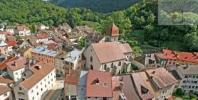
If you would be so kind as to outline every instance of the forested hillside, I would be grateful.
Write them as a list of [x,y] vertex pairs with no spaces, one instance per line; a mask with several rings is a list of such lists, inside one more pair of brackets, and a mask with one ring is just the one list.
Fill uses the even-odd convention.
[[91,9],[91,10],[99,12],[110,12],[114,11],[121,10],[125,9],[129,7],[138,1],[141,1],[139,0],[52,0],[50,1],[60,6],[62,6],[68,8],[76,7],[85,8]]
[[[157,0],[144,0],[133,5],[125,10],[108,13],[100,13],[96,12],[83,8],[62,8],[54,5],[47,2],[43,2],[40,0],[0,0],[0,21],[5,22],[12,24],[17,23],[23,23],[27,24],[31,26],[38,23],[42,23],[51,26],[55,26],[61,23],[66,22],[73,27],[80,25],[87,25],[94,28],[98,31],[104,34],[104,30],[108,27],[107,26],[113,22],[120,28],[121,34],[121,39],[123,39],[133,46],[134,51],[141,52],[140,46],[143,49],[150,46],[160,48],[168,48],[176,50],[191,51],[198,51],[198,28],[196,24],[186,25],[158,25],[158,12],[157,10],[158,4]],[[187,12],[185,13],[192,13],[187,15],[189,19],[196,19],[191,16],[197,16],[197,13]],[[170,16],[172,13],[159,13],[161,14],[165,14],[165,16]],[[176,16],[180,14],[176,14]]]

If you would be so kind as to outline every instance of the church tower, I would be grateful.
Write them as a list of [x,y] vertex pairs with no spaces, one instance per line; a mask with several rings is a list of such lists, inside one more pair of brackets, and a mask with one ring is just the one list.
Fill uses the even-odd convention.
[[108,36],[111,42],[118,41],[119,37],[119,28],[113,23],[112,23],[107,30],[106,33]]

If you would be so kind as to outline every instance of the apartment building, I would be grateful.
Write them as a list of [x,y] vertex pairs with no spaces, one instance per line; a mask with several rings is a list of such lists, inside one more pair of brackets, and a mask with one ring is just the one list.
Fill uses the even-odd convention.
[[182,66],[178,66],[176,70],[181,80],[179,84],[179,88],[180,88],[187,92],[191,91],[194,92],[198,92],[198,65],[180,65]]
[[55,84],[56,77],[55,76],[55,69],[53,65],[49,63],[46,63],[48,64],[42,62],[34,65],[30,68],[25,71],[27,72],[24,72],[23,80],[20,82],[14,87],[14,91],[16,100],[42,100],[42,98],[46,95],[48,91],[52,89]]
[[22,57],[20,57],[16,58],[16,59],[6,63],[8,75],[16,82],[20,80],[22,77],[23,72],[25,71],[25,67],[29,66],[28,65],[26,58]]

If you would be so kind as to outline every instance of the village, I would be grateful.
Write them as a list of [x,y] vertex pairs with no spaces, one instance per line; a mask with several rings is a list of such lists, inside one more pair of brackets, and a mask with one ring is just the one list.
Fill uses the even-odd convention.
[[147,52],[140,55],[134,55],[133,46],[130,46],[127,42],[118,40],[121,34],[118,27],[114,23],[110,24],[105,33],[99,33],[93,29],[87,26],[78,26],[71,28],[66,22],[56,27],[49,27],[42,24],[36,25],[36,33],[31,32],[28,26],[22,24],[18,24],[15,26],[4,25],[2,24],[0,28],[0,100],[173,100],[173,94],[180,90],[185,93],[198,93],[198,52],[185,52],[170,50],[171,49],[154,50],[151,52]]

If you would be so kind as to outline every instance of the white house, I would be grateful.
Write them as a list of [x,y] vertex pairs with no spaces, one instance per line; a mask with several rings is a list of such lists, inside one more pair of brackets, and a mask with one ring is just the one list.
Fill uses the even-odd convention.
[[37,29],[38,27],[38,30],[44,30],[49,29],[49,27],[42,24],[38,25]]
[[15,82],[19,81],[22,77],[23,72],[25,71],[25,67],[28,66],[27,63],[26,58],[22,57],[21,57],[17,58],[17,59],[7,63],[6,65],[8,66],[7,69],[9,75]]
[[10,26],[6,26],[6,27],[5,31],[11,33],[13,36],[15,34],[15,30],[14,27]]
[[0,32],[0,40],[5,41],[6,39],[6,32]]
[[23,25],[18,25],[16,28],[16,33],[20,36],[26,36],[31,35],[31,31],[30,30],[27,26]]
[[49,40],[49,36],[48,33],[44,32],[43,32],[36,34],[37,39],[36,42],[39,43],[47,42]]
[[[55,84],[56,78],[55,73],[55,69],[53,65],[51,64],[45,64],[41,62],[33,66],[26,71],[28,71],[27,74],[25,74],[24,73],[23,81],[18,84],[14,89],[14,93],[15,93],[16,100],[42,100],[43,97],[47,94],[48,90],[51,90]],[[30,73],[29,76],[28,73],[29,73]]]
[[129,44],[124,44],[117,42],[106,42],[102,43],[94,43],[92,44],[85,50],[84,55],[86,59],[86,68],[91,69],[99,70],[104,71],[109,71],[115,73],[121,72],[121,71],[124,67],[128,68],[127,65],[130,64],[130,58],[132,58],[132,50]]
[[187,92],[191,91],[196,92],[198,92],[198,65],[180,65],[182,66],[178,66],[176,72],[177,70],[178,75],[180,76],[181,80],[179,84],[179,88],[180,88]]
[[72,69],[74,69],[74,70],[82,67],[80,63],[80,62],[82,59],[82,51],[84,50],[73,49],[75,50],[73,50],[70,52],[68,52],[65,58],[66,65],[71,65]]

